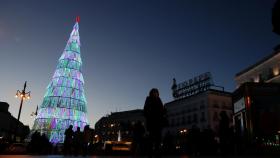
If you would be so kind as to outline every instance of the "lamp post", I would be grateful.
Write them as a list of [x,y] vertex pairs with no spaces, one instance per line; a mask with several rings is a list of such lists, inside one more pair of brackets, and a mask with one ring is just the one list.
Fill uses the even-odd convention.
[[31,96],[30,95],[31,92],[30,91],[26,93],[25,91],[26,87],[26,85],[27,81],[25,81],[24,87],[22,91],[20,92],[18,89],[15,97],[18,98],[19,96],[21,100],[20,104],[20,107],[17,120],[19,121],[21,113],[22,106],[23,102],[23,100],[27,100],[30,99]]
[[31,98],[30,93],[31,93],[30,91],[26,93],[25,91],[26,89],[26,85],[27,81],[25,81],[24,87],[22,91],[17,90],[17,92],[15,96],[16,98],[20,98],[21,99],[19,111],[17,121],[17,127],[15,133],[16,131],[15,135],[16,134],[18,129],[20,117],[22,108],[23,100],[27,100]]
[[34,118],[34,120],[37,115],[38,111],[38,106],[37,104],[36,110],[37,111],[33,112],[30,114],[31,118]]

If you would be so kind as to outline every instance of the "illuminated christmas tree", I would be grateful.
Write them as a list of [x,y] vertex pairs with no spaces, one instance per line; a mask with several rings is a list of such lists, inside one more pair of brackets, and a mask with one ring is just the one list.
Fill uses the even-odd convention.
[[64,141],[64,134],[65,130],[70,126],[68,125],[73,125],[74,130],[78,127],[84,128],[84,126],[88,124],[87,115],[87,104],[86,99],[84,93],[84,81],[83,76],[81,70],[82,63],[80,53],[80,46],[79,27],[78,23],[79,19],[77,16],[76,22],[71,33],[70,37],[62,54],[59,60],[54,74],[51,81],[47,87],[47,89],[43,99],[43,101],[38,110],[38,113],[36,117],[34,122],[33,131],[37,131],[46,134],[51,142],[56,143]]

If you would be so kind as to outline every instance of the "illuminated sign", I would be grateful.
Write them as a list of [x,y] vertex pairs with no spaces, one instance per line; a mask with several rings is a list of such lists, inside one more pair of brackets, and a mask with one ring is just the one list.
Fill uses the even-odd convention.
[[245,100],[246,99],[242,98],[241,99],[234,103],[234,113],[236,113],[244,109],[245,109]]
[[186,81],[179,84],[176,84],[176,80],[174,78],[173,81],[173,87],[172,85],[173,97],[176,99],[178,99],[191,96],[197,94],[201,92],[207,91],[213,84],[214,86],[213,82],[212,77],[210,72],[207,72],[200,75]]

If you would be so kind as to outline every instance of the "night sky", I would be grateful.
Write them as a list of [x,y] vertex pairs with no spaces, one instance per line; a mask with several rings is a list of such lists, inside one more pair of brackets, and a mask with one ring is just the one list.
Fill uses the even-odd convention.
[[178,83],[210,70],[213,76],[215,84],[224,86],[227,91],[232,92],[235,88],[234,78],[235,74],[271,53],[274,47],[280,43],[280,36],[272,33],[271,12],[275,0],[173,0],[166,1],[142,0],[106,0],[102,1],[52,0],[44,1],[32,0],[21,1],[7,0],[1,0],[0,11],[0,70],[1,74],[0,83],[0,101],[8,102],[10,106],[9,111],[17,118],[20,100],[14,97],[17,90],[22,90],[24,81],[27,81],[27,91],[31,91],[32,99],[24,102],[21,117],[22,122],[32,127],[34,118],[30,117],[31,112],[35,110],[37,105],[41,104],[47,86],[53,75],[59,58],[62,53],[75,22],[75,18],[78,14],[81,19],[80,25],[81,53],[83,64],[83,74],[85,81],[85,93],[88,103],[88,117],[92,128],[99,118],[111,112],[143,108],[144,101],[150,89],[155,87],[160,90],[160,95],[164,103],[172,101],[171,87],[174,76]]

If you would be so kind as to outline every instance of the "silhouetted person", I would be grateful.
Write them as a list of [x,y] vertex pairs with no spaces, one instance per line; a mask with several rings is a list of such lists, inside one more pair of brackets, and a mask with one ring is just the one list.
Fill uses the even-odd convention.
[[149,156],[155,155],[159,155],[160,153],[161,133],[163,126],[165,122],[164,118],[165,112],[162,102],[159,96],[159,92],[158,89],[153,88],[150,92],[148,97],[146,99],[144,107],[144,115],[146,119],[147,130],[149,135],[150,147]]
[[224,155],[229,153],[230,137],[230,129],[229,124],[230,122],[229,117],[228,117],[226,112],[225,111],[221,111],[220,114],[219,129],[220,145],[221,153]]
[[35,131],[31,136],[31,142],[29,144],[29,151],[33,154],[39,154],[40,140],[40,133],[37,131]]
[[43,154],[49,154],[51,150],[52,146],[52,144],[50,143],[48,138],[44,132],[40,137],[40,142],[39,140],[40,144],[40,149],[41,147],[40,153]]
[[64,153],[65,155],[72,154],[73,137],[74,134],[73,129],[73,125],[70,125],[68,129],[65,130],[65,134],[64,145]]
[[190,150],[190,153],[194,155],[198,155],[199,154],[199,150],[200,140],[201,142],[200,137],[200,130],[196,125],[192,125],[192,127],[189,132],[188,134],[188,138]]
[[216,147],[215,136],[214,132],[210,127],[209,125],[207,128],[202,131],[201,136],[201,140],[202,140],[200,148],[201,148],[201,153],[205,155],[211,155],[215,154],[217,150]]
[[90,125],[86,125],[84,128],[83,136],[83,140],[82,144],[83,142],[82,146],[83,144],[82,148],[83,154],[84,156],[88,154],[88,150],[91,138],[91,132],[89,126]]
[[43,133],[42,136],[39,132],[35,131],[32,135],[31,137],[31,141],[28,146],[28,152],[30,152],[32,154],[50,154],[52,146],[52,145],[49,141],[49,140],[46,135],[46,134]]
[[142,153],[143,151],[143,145],[145,130],[144,126],[143,126],[141,121],[138,120],[134,125],[133,128],[133,149],[135,154],[137,155]]
[[174,153],[175,147],[173,142],[173,138],[174,139],[172,134],[171,134],[169,130],[165,135],[163,139],[163,152],[164,150],[165,154],[169,154],[169,155]]
[[81,149],[83,144],[82,145],[83,137],[81,130],[80,132],[80,127],[77,127],[77,129],[74,133],[73,139],[74,153],[75,155],[79,155],[81,153]]

